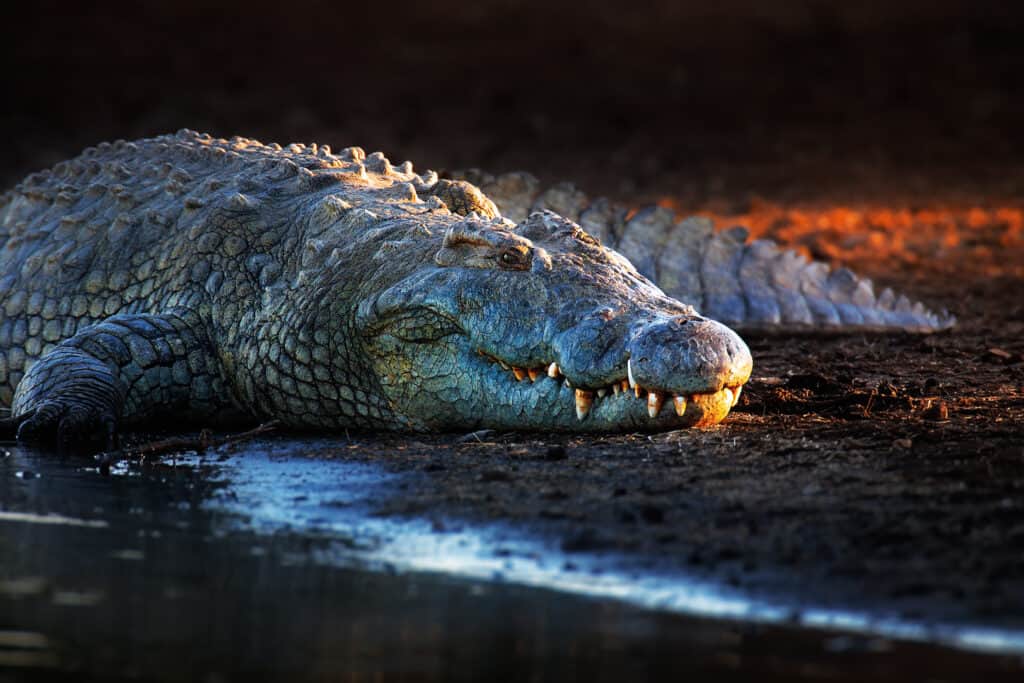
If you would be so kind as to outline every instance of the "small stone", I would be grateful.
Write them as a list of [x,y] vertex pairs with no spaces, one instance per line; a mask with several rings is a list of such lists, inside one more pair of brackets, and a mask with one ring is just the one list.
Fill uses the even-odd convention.
[[566,448],[562,445],[554,445],[548,447],[545,453],[544,459],[550,461],[556,461],[565,460],[567,457],[567,453]]
[[485,470],[478,475],[478,480],[485,483],[494,482],[509,482],[514,478],[508,471],[503,469],[494,468]]
[[933,402],[929,401],[922,414],[925,419],[933,421],[947,421],[949,418],[949,408],[947,402],[940,399]]
[[878,395],[885,397],[896,398],[899,394],[898,390],[891,382],[883,381],[877,385],[876,390]]

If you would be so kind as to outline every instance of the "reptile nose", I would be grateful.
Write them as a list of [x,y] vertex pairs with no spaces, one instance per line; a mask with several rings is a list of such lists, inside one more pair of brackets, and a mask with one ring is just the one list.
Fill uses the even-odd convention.
[[636,382],[643,386],[675,393],[698,393],[717,392],[723,388],[742,385],[748,380],[752,369],[752,358],[748,347],[736,333],[721,323],[698,316],[681,316],[651,322],[636,331],[628,346],[631,371]]

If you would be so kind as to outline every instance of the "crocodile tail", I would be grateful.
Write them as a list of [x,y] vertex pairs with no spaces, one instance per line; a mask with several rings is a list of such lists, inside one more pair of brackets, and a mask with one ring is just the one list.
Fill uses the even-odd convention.
[[845,268],[831,269],[827,264],[807,259],[793,250],[784,250],[771,240],[748,240],[748,230],[739,226],[717,232],[709,219],[696,217],[675,221],[665,214],[672,213],[657,206],[640,211],[627,222],[619,248],[626,257],[644,264],[641,272],[655,280],[665,292],[684,301],[691,301],[703,314],[739,329],[767,332],[812,331],[904,331],[924,334],[950,328],[956,319],[946,312],[936,313],[887,288],[877,294],[871,281]]
[[520,172],[494,176],[473,169],[454,175],[479,185],[505,216],[518,223],[534,210],[549,209],[579,223],[586,231],[626,256],[641,273],[656,283],[666,293],[697,308],[707,316],[740,330],[765,332],[824,331],[851,332],[882,331],[933,332],[951,328],[957,320],[947,312],[936,313],[887,288],[876,294],[872,281],[844,268],[831,269],[827,264],[810,260],[769,240],[748,240],[748,230],[739,226],[716,232],[710,220],[699,216],[680,219],[672,210],[653,205],[633,212],[605,199],[592,200],[568,182],[543,190],[535,177]]

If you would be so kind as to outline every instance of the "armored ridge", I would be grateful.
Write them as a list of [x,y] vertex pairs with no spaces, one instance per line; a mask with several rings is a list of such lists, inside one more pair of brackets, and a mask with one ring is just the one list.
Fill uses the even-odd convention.
[[[713,424],[726,416],[751,372],[750,351],[735,333],[668,295],[571,220],[551,211],[525,213],[526,200],[502,191],[509,180],[486,180],[503,211],[471,182],[445,179],[352,147],[334,155],[325,145],[266,145],[239,137],[225,141],[183,130],[176,135],[102,145],[32,177],[0,197],[0,398],[20,423],[19,438],[70,441],[97,434],[111,442],[121,425],[159,417],[201,420],[276,418],[291,426],[318,429],[462,430],[478,428],[589,431],[656,430]],[[700,304],[709,309],[743,291],[743,319],[755,320],[747,286],[732,282],[716,296],[716,239],[710,232],[662,231],[657,247],[641,253],[637,219],[595,219],[619,211],[604,201],[565,211],[636,258],[666,286],[689,271],[658,268],[667,251],[700,270]],[[772,280],[771,300],[808,295],[801,278],[798,295],[784,288],[785,276],[759,274]],[[877,306],[886,325],[903,321],[903,305]],[[728,274],[758,274],[745,255]],[[835,286],[822,297],[843,312]],[[817,315],[797,321],[826,325],[833,319]],[[559,193],[530,203],[555,205]],[[786,326],[787,317],[761,317]]]
[[592,199],[569,182],[544,188],[532,174],[517,172],[496,176],[477,169],[454,172],[450,176],[472,182],[497,204],[503,215],[516,221],[534,211],[549,209],[579,223],[585,230],[627,257],[640,273],[652,280],[669,295],[695,306],[701,313],[741,331],[788,332],[801,330],[934,332],[953,327],[956,318],[944,311],[937,313],[887,288],[876,295],[872,282],[845,268],[830,269],[825,263],[810,261],[792,250],[784,250],[770,240],[748,241],[749,232],[741,226],[715,232],[711,220],[698,217],[684,218],[661,206],[649,206],[636,210],[602,198]]

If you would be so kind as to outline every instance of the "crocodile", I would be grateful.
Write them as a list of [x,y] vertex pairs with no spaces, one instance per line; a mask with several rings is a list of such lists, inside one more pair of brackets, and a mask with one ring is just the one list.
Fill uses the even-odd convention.
[[0,397],[20,440],[115,444],[121,430],[144,422],[178,423],[272,419],[299,429],[420,431],[493,429],[587,432],[664,430],[718,424],[735,404],[752,370],[751,352],[732,326],[741,329],[897,329],[931,331],[951,326],[954,320],[887,291],[876,297],[871,283],[844,269],[833,270],[736,230],[717,231],[703,218],[680,218],[657,206],[633,212],[605,199],[592,200],[568,184],[545,190],[527,173],[493,176],[477,171],[440,175],[352,147],[333,153],[327,145],[266,144],[240,137],[222,140],[184,129],[175,134],[99,145],[28,178],[0,197]]

